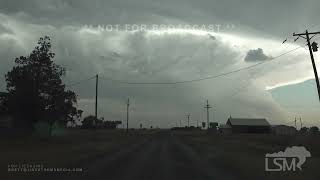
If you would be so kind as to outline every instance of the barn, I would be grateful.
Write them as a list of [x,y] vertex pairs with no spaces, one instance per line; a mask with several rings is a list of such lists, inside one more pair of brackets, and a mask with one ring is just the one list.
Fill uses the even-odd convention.
[[229,117],[229,118],[226,124],[230,126],[231,128],[232,133],[271,133],[271,127],[269,123],[266,119],[261,118],[261,119],[240,118],[235,118]]
[[296,135],[297,133],[297,131],[295,127],[284,125],[279,125],[275,126],[272,126],[272,133],[276,134],[277,135],[290,135],[288,136]]

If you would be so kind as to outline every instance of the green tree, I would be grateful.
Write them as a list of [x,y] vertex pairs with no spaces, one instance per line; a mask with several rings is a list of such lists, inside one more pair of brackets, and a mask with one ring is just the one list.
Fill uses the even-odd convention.
[[40,38],[37,45],[30,55],[26,57],[22,56],[15,59],[16,66],[6,74],[7,89],[8,93],[7,98],[8,110],[10,114],[14,115],[15,125],[25,128],[32,129],[35,122],[40,121],[46,121],[51,127],[56,121],[65,123],[81,115],[74,105],[77,101],[75,93],[69,90],[66,90],[65,86],[62,81],[61,77],[65,75],[65,68],[55,64],[52,59],[53,59],[55,55],[51,50],[51,44],[49,36],[45,36]]
[[0,116],[8,113],[8,101],[7,103],[8,97],[7,99],[8,95],[8,94],[4,92],[0,92]]
[[89,129],[94,127],[94,123],[98,121],[97,120],[95,116],[91,115],[90,115],[86,117],[85,117],[82,122],[82,128]]
[[310,134],[318,134],[319,132],[319,128],[317,126],[313,126],[312,128],[311,126],[309,130]]
[[304,134],[304,135],[308,133],[309,129],[310,128],[304,127],[302,127],[299,131],[300,134]]

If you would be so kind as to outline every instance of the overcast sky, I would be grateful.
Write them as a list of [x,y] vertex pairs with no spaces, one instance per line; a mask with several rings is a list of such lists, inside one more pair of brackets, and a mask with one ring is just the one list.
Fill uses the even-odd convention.
[[[221,0],[166,0],[162,1],[146,0],[18,0],[0,0],[0,57],[1,61],[0,72],[0,90],[5,90],[4,74],[14,65],[14,58],[23,55],[29,55],[40,36],[49,35],[52,39],[56,63],[65,66],[68,71],[64,80],[68,84],[89,78],[100,72],[99,99],[99,116],[103,116],[108,120],[124,120],[126,108],[125,104],[127,97],[131,99],[131,116],[130,127],[138,127],[141,122],[145,126],[169,127],[179,122],[186,123],[186,114],[191,114],[192,125],[206,120],[204,106],[207,98],[212,106],[210,120],[224,123],[230,115],[234,117],[267,118],[273,125],[293,121],[295,116],[302,116],[307,125],[319,125],[320,119],[319,102],[313,100],[317,98],[314,81],[303,82],[314,77],[308,52],[305,48],[303,39],[293,42],[292,32],[319,31],[320,0],[284,0],[280,2],[275,0]],[[79,94],[78,106],[84,110],[86,115],[94,113],[94,80],[88,80],[70,88]],[[200,79],[233,71],[262,62],[266,62],[256,67],[217,78],[197,82],[177,84],[128,84],[110,80],[118,80],[128,82],[167,83]],[[298,108],[291,105],[305,99],[305,93],[310,97],[310,101],[304,101]],[[277,93],[275,98],[274,90],[283,88],[280,94],[292,95],[284,98]],[[302,91],[290,91],[291,87],[305,87]],[[315,53],[315,59],[319,62],[319,53]],[[159,28],[161,24],[172,29]],[[287,38],[286,44],[281,43]],[[292,97],[289,104],[288,97]]]

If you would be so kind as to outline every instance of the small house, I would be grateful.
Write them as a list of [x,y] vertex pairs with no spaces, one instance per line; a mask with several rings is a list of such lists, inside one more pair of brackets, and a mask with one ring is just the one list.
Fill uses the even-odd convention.
[[232,133],[271,133],[271,127],[269,123],[266,119],[261,118],[259,119],[241,118],[234,118],[230,117],[227,122],[226,124],[230,126],[232,131]]

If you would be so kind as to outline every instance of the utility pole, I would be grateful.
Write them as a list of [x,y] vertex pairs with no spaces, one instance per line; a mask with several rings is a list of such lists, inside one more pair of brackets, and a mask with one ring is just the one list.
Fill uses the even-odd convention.
[[[298,33],[300,34],[293,33],[293,36],[298,36],[298,38],[296,40],[300,37],[305,39],[307,40],[307,44],[308,46],[311,59],[314,72],[317,88],[319,100],[320,102],[320,85],[317,71],[315,62],[314,60],[313,51],[316,52],[317,50],[317,43],[313,42],[312,45],[310,41],[315,35],[320,34],[320,32],[308,32],[308,30],[307,29],[305,33]],[[309,35],[313,35],[310,39]]]
[[95,127],[96,123],[96,122],[98,118],[97,115],[98,101],[98,73],[96,76],[96,86],[95,101],[95,119],[93,124],[94,124]]
[[126,124],[127,124],[126,131],[128,134],[128,128],[129,114],[129,110],[130,102],[128,97],[127,102],[127,120]]
[[296,121],[297,121],[295,116],[295,128],[297,129]]
[[302,129],[302,120],[300,116],[300,126],[301,128],[299,129]]
[[190,114],[187,115],[188,123],[188,127],[190,127],[189,124],[190,118]]
[[199,127],[198,122],[198,117],[197,120],[197,129]]
[[209,104],[207,99],[207,105],[206,103],[205,107],[207,110],[207,128],[209,131],[209,109],[212,108]]

